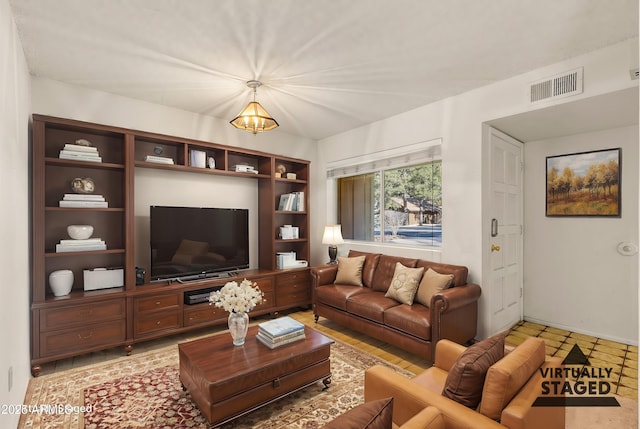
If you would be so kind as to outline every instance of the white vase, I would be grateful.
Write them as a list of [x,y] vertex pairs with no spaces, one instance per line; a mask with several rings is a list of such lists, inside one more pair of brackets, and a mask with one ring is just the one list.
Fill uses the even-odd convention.
[[49,276],[49,284],[54,296],[64,296],[69,294],[72,288],[74,280],[74,273],[70,270],[59,270],[57,271],[53,271]]
[[230,312],[228,319],[228,323],[229,331],[231,335],[235,346],[240,346],[244,344],[248,329],[249,322],[249,318],[247,313],[236,313]]

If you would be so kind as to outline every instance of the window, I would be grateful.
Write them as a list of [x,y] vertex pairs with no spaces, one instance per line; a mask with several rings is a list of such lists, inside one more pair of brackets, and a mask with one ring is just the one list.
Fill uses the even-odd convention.
[[436,247],[440,247],[442,243],[442,163],[440,159],[419,164],[375,169],[369,172],[337,178],[337,193],[338,221],[342,226],[343,237],[348,239]]

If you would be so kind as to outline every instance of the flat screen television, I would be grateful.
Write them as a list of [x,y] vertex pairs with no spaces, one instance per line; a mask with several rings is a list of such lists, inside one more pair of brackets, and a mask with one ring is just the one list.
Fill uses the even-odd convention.
[[209,274],[232,271],[249,267],[249,226],[248,209],[213,208],[159,206],[150,206],[151,280],[170,279],[183,279],[205,277]]

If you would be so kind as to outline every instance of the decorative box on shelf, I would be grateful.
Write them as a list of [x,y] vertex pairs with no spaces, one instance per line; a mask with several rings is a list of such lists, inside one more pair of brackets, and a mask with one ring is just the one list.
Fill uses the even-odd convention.
[[295,227],[291,225],[285,225],[281,227],[280,228],[280,233],[281,239],[285,240],[292,239],[298,239],[299,237],[299,227]]
[[93,269],[83,270],[84,278],[84,290],[86,291],[104,289],[124,286],[124,268],[95,268]]

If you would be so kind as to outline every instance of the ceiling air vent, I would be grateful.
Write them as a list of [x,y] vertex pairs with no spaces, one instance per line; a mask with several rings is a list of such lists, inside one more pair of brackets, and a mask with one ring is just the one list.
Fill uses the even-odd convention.
[[548,78],[532,83],[530,87],[530,102],[532,103],[575,95],[583,92],[583,68],[580,68],[567,72]]

